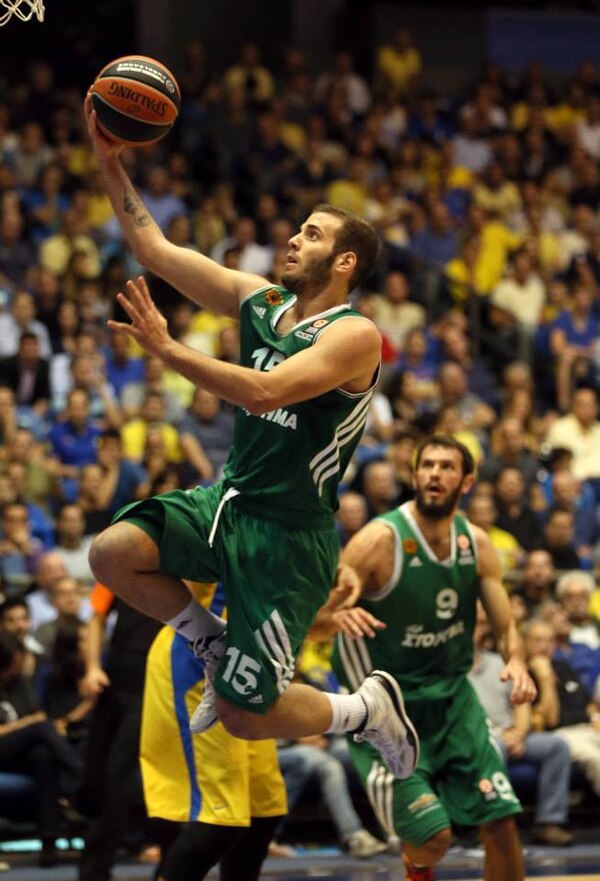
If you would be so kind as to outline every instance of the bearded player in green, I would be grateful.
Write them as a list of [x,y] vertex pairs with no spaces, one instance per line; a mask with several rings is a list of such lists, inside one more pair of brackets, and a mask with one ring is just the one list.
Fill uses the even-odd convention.
[[432,881],[432,866],[443,856],[451,841],[451,822],[479,826],[486,850],[485,881],[522,881],[524,874],[522,852],[513,816],[522,810],[491,737],[484,711],[467,678],[473,662],[473,638],[477,599],[481,600],[493,628],[499,649],[506,663],[500,678],[512,681],[511,699],[515,704],[533,701],[536,691],[522,658],[520,643],[502,582],[500,562],[485,531],[469,523],[457,505],[474,483],[474,462],[467,448],[452,438],[436,435],[418,447],[414,476],[415,500],[366,524],[347,544],[342,554],[346,576],[352,570],[361,594],[360,605],[337,613],[330,619],[331,632],[338,630],[333,665],[342,684],[353,690],[376,666],[391,674],[403,690],[407,709],[420,734],[421,752],[416,770],[408,780],[394,780],[369,744],[350,742],[351,754],[382,827],[401,838],[407,877],[413,881]]
[[[389,675],[376,671],[352,696],[331,695],[291,682],[300,646],[319,608],[325,603],[335,579],[339,547],[334,522],[338,483],[360,438],[379,371],[381,340],[377,327],[349,307],[347,295],[373,271],[380,243],[372,227],[354,214],[328,206],[317,207],[289,243],[282,287],[252,274],[227,269],[195,251],[171,244],[156,225],[128,178],[120,160],[122,147],[102,136],[88,95],[86,109],[90,138],[115,212],[136,259],[202,307],[240,320],[241,366],[220,362],[174,341],[141,276],[117,297],[132,323],[108,322],[111,329],[123,329],[144,348],[196,384],[237,405],[234,439],[223,481],[212,487],[170,493],[127,506],[116,514],[113,524],[95,539],[89,557],[95,576],[133,607],[168,624],[188,640],[205,664],[207,687],[191,722],[192,731],[204,731],[219,718],[232,735],[248,739],[287,738],[330,732],[351,732],[375,745],[394,775],[405,778],[415,768],[419,739],[404,709],[400,688]],[[224,583],[228,623],[197,604],[181,580]]]

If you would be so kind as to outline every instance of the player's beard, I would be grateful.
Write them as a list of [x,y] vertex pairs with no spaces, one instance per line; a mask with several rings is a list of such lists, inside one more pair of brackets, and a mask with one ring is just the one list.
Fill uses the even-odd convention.
[[423,491],[418,486],[415,491],[415,504],[420,514],[434,520],[442,519],[450,515],[458,505],[462,492],[462,484],[444,500],[437,502],[426,502]]
[[284,287],[291,292],[297,295],[302,295],[306,289],[310,288],[316,292],[326,287],[329,282],[331,275],[331,269],[335,255],[331,254],[327,257],[309,262],[301,272],[297,274],[293,272],[284,272],[281,280]]

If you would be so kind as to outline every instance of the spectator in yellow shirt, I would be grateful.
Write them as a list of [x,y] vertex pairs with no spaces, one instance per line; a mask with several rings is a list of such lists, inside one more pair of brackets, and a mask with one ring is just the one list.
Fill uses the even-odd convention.
[[396,31],[393,45],[384,45],[379,49],[376,62],[377,78],[382,86],[387,85],[391,86],[402,95],[409,92],[421,70],[421,56],[419,50],[412,45],[412,36],[409,30],[401,28]]
[[503,277],[509,254],[518,248],[522,238],[510,230],[501,222],[499,218],[480,206],[472,204],[468,217],[470,234],[478,234],[480,238],[480,248],[477,260],[477,273],[483,293],[488,293]]
[[473,199],[475,204],[504,220],[513,212],[518,210],[521,205],[521,197],[518,187],[514,182],[507,180],[501,163],[495,162],[490,165],[485,173],[481,182],[474,187]]
[[491,495],[474,494],[470,499],[467,506],[467,515],[470,521],[487,533],[501,561],[503,577],[508,578],[517,571],[525,553],[517,540],[512,534],[496,526],[497,510]]
[[238,62],[226,70],[224,78],[225,85],[227,90],[243,89],[248,100],[254,104],[265,104],[274,96],[274,82],[271,73],[261,64],[260,53],[256,44],[252,42],[247,42],[242,45]]
[[121,431],[124,457],[139,462],[143,459],[147,437],[150,431],[159,432],[164,442],[166,459],[171,463],[178,463],[182,459],[178,432],[175,427],[166,422],[164,405],[161,395],[155,392],[151,392],[146,395],[140,416],[126,422]]

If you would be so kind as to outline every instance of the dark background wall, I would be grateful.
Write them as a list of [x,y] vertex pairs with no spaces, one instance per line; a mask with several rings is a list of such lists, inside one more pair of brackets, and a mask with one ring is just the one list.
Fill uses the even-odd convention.
[[[13,22],[0,29],[0,76],[17,77],[20,69],[35,57],[46,57],[64,69],[78,70],[85,40],[95,43],[94,65],[100,66],[120,54],[141,51],[177,66],[186,41],[193,36],[203,39],[211,65],[220,68],[232,62],[245,38],[257,41],[268,64],[278,67],[283,45],[294,44],[304,48],[315,71],[323,68],[335,48],[351,48],[364,75],[371,73],[374,47],[390,38],[395,28],[403,24],[412,29],[425,61],[423,86],[459,96],[491,57],[508,67],[520,68],[528,61],[540,56],[551,72],[573,69],[580,57],[592,57],[600,63],[600,14],[575,9],[573,4],[555,3],[549,12],[533,1],[525,5],[499,1],[493,7],[472,1],[450,6],[431,0],[409,4],[369,0],[261,0],[255,4],[239,0],[92,0],[46,0],[46,22]],[[81,77],[89,77],[89,71],[83,67]]]

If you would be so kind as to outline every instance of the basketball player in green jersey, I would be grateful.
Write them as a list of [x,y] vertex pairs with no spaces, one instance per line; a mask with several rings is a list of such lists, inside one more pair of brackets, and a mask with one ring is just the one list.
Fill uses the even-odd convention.
[[[98,579],[138,610],[168,623],[188,639],[205,663],[208,686],[192,720],[192,731],[204,731],[219,718],[231,734],[247,739],[288,738],[327,732],[351,732],[375,745],[394,774],[403,778],[413,771],[418,753],[417,735],[405,712],[400,689],[388,675],[375,672],[353,696],[327,695],[304,685],[290,684],[300,646],[318,610],[326,601],[335,578],[339,547],[333,519],[338,483],[360,437],[379,372],[381,337],[374,325],[349,307],[347,295],[373,271],[380,244],[372,227],[354,214],[329,206],[317,207],[290,241],[282,287],[257,276],[224,268],[197,252],[170,244],[151,217],[126,174],[119,157],[122,147],[102,136],[88,95],[86,102],[89,132],[106,188],[124,233],[137,260],[196,303],[240,320],[241,365],[231,365],[206,356],[173,340],[141,277],[117,297],[132,323],[109,322],[110,328],[126,330],[141,346],[196,384],[237,405],[234,439],[223,481],[213,487],[171,492],[119,510],[112,525],[95,539],[89,560]],[[181,579],[199,582],[222,581],[228,610],[228,625],[193,600]]]
[[352,570],[361,594],[360,606],[337,613],[337,635],[332,664],[342,684],[353,690],[376,666],[390,673],[402,688],[407,709],[420,734],[421,754],[415,773],[407,780],[394,780],[368,743],[350,743],[351,755],[382,826],[402,839],[408,879],[428,881],[434,877],[432,867],[444,854],[451,841],[451,822],[480,826],[486,850],[485,881],[522,881],[523,859],[514,817],[521,809],[490,736],[485,714],[467,678],[472,666],[476,601],[481,598],[506,664],[501,679],[512,681],[511,699],[518,704],[535,698],[535,688],[522,659],[520,644],[501,577],[501,564],[485,532],[469,523],[458,507],[461,498],[473,486],[473,459],[466,448],[452,438],[437,435],[419,446],[414,473],[415,500],[366,524],[345,546],[341,560]]

